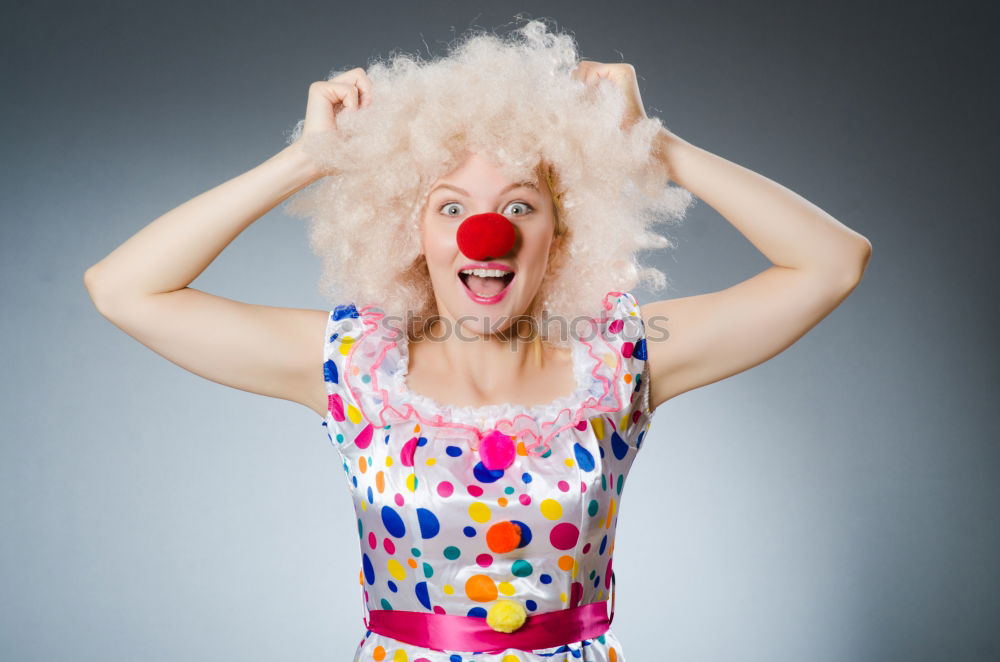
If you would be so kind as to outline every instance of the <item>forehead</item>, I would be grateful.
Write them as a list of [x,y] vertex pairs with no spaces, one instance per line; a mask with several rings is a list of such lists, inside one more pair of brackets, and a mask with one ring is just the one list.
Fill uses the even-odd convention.
[[504,193],[515,188],[525,187],[539,191],[540,173],[538,167],[532,172],[526,172],[520,169],[511,170],[474,151],[466,153],[464,160],[433,182],[427,190],[432,191],[442,188],[465,194],[470,192],[484,194]]
[[[472,195],[469,191],[455,183],[452,183],[445,179],[440,179],[432,188],[430,192],[432,193],[440,191],[453,192],[468,196]],[[539,192],[538,186],[530,181],[522,181],[508,184],[497,192],[502,195],[510,191],[523,188],[527,188]],[[479,191],[485,191],[491,188],[489,184],[485,183],[476,183],[475,188]]]

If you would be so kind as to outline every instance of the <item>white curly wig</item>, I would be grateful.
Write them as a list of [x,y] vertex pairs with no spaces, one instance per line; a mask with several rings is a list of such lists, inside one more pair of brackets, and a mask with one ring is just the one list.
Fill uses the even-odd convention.
[[302,136],[302,120],[290,134],[288,144],[301,139],[303,148],[332,174],[311,184],[284,204],[290,215],[311,219],[310,247],[324,262],[319,291],[333,303],[378,304],[390,319],[410,320],[436,314],[430,277],[421,251],[419,225],[432,183],[460,165],[470,150],[493,162],[511,181],[530,181],[550,188],[557,218],[556,235],[563,236],[529,314],[564,320],[595,317],[608,290],[628,291],[641,283],[660,290],[668,283],[662,271],[638,264],[637,252],[674,244],[648,228],[654,223],[680,221],[694,199],[686,189],[669,185],[670,177],[657,158],[655,138],[664,124],[656,117],[643,120],[624,133],[620,127],[625,107],[625,97],[611,81],[601,80],[595,91],[569,75],[580,61],[573,36],[550,32],[541,20],[531,20],[505,37],[474,31],[461,38],[446,57],[424,62],[417,56],[396,53],[388,62],[375,61],[365,70],[373,86],[373,105],[337,116],[338,130]]

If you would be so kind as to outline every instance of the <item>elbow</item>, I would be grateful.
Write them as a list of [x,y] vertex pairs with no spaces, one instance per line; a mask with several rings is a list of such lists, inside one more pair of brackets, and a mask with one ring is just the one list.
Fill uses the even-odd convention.
[[855,288],[861,281],[863,277],[871,258],[872,252],[872,244],[865,236],[858,235],[855,248],[846,256],[842,262],[841,277],[842,282],[849,290]]
[[104,289],[100,282],[94,267],[91,267],[85,271],[83,279],[84,286],[92,302],[101,314],[105,314],[107,297],[104,293]]
[[870,261],[872,253],[872,244],[866,237],[859,235],[859,245],[856,258],[857,262],[857,280],[860,281]]
[[83,276],[83,282],[84,286],[93,301],[94,297],[95,285],[94,267],[90,267],[85,272]]
[[839,247],[837,251],[824,259],[822,266],[816,266],[810,270],[817,279],[840,292],[853,290],[861,281],[871,258],[872,248],[870,240],[858,234],[848,245]]

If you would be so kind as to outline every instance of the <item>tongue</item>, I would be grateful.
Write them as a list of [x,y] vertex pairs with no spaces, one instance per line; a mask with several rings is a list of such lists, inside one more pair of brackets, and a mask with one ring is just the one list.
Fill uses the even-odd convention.
[[482,277],[474,275],[468,275],[467,280],[468,288],[475,293],[483,297],[491,297],[502,291],[505,286],[505,282],[503,278],[499,277]]

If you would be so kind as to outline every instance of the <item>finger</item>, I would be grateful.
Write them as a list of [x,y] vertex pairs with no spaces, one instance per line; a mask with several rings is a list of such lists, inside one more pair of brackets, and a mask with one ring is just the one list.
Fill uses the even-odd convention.
[[356,109],[359,101],[358,96],[358,90],[356,86],[352,85],[349,86],[345,85],[342,91],[343,95],[341,101],[345,109]]
[[363,73],[357,79],[356,84],[360,92],[360,101],[362,106],[365,107],[370,106],[373,96],[373,85],[368,76]]
[[358,90],[355,85],[344,82],[331,83],[331,86],[335,93],[336,101],[341,103],[346,108],[356,108],[358,104]]
[[310,86],[305,117],[305,125],[309,127],[317,127],[321,129],[329,127],[332,115],[331,108],[339,101],[339,97],[327,81],[317,81]]
[[341,73],[333,77],[329,78],[330,82],[344,83],[342,82],[350,83],[354,83],[360,75],[364,75],[364,70],[360,67],[355,67],[355,68]]
[[355,88],[353,95],[357,103],[350,106],[345,101],[345,107],[357,108],[362,105],[366,106],[370,105],[372,94],[372,84],[362,67],[356,67],[329,80],[339,85],[348,85]]

